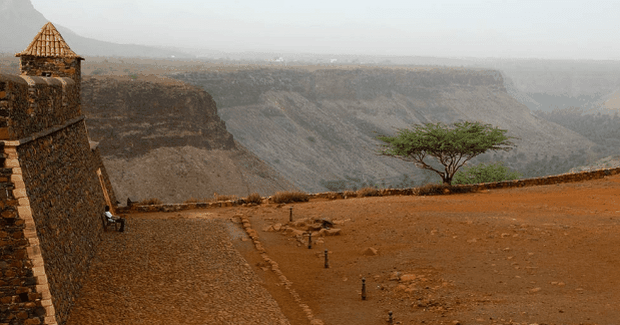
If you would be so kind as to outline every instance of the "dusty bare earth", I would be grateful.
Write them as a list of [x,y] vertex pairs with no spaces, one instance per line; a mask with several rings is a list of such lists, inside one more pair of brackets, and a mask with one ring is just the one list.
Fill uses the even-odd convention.
[[[306,315],[236,222],[244,215],[256,230],[268,256],[275,261],[303,304],[307,304],[316,318],[327,324],[385,324],[390,310],[396,324],[616,324],[620,321],[620,275],[620,175],[596,181],[432,197],[384,197],[312,202],[293,205],[293,217],[301,230],[301,220],[313,217],[331,219],[341,231],[339,235],[320,237],[309,250],[305,240],[289,236],[300,232],[287,228],[290,206],[235,207],[177,213],[129,214],[129,232],[124,234],[106,233],[98,257],[91,269],[92,274],[72,312],[69,324],[279,324],[282,312],[291,324],[310,324]],[[367,300],[360,299],[361,277],[367,282]],[[329,250],[330,269],[324,268],[323,251]],[[249,263],[248,268],[237,252]]]

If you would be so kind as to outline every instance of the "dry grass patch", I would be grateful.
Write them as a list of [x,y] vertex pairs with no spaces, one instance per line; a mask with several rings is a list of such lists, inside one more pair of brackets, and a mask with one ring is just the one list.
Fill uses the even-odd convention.
[[367,188],[363,188],[356,191],[356,195],[359,197],[366,197],[375,196],[379,196],[379,192],[377,189],[370,187],[365,187]]
[[344,197],[348,198],[349,197],[357,197],[357,193],[355,191],[349,190],[347,190],[343,192]]
[[309,201],[309,197],[306,193],[300,192],[293,191],[289,192],[278,192],[272,196],[271,200],[275,203],[284,203],[301,202],[305,202]]
[[253,193],[246,197],[245,200],[248,203],[261,204],[262,200],[262,197],[257,193]]

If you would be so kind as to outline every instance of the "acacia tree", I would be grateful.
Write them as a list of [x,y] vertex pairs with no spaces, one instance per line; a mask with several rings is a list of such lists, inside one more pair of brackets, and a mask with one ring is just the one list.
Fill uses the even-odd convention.
[[[451,185],[454,174],[469,160],[489,150],[494,151],[500,150],[507,151],[513,148],[514,144],[509,140],[515,138],[506,136],[507,130],[503,130],[488,124],[484,124],[480,122],[467,122],[458,122],[448,125],[441,123],[429,123],[422,125],[413,125],[411,129],[398,129],[396,136],[378,136],[379,141],[386,143],[381,145],[379,152],[382,155],[396,157],[408,161],[413,161],[417,167],[436,172],[442,178],[444,185]],[[437,170],[424,160],[428,157],[432,157],[444,166],[444,171]]]

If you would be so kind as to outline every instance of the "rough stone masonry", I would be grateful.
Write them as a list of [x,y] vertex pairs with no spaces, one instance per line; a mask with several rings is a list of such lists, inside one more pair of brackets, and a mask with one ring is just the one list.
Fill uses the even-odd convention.
[[116,200],[96,145],[90,142],[80,104],[81,58],[72,51],[52,24],[47,22],[26,50],[15,55],[21,58],[21,76],[0,75],[0,317],[0,324],[62,324],[66,321],[73,303],[78,294],[102,233],[100,217],[105,205],[115,206]]

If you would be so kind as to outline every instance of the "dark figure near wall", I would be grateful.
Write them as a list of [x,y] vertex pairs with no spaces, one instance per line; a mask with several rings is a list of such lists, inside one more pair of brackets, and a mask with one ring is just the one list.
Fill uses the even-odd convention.
[[113,214],[109,211],[110,209],[110,207],[106,205],[105,207],[105,211],[104,213],[107,219],[112,222],[120,223],[121,226],[120,227],[119,232],[124,232],[125,220],[126,219],[119,217],[111,215]]

